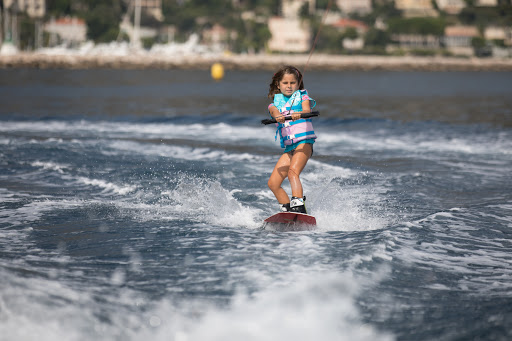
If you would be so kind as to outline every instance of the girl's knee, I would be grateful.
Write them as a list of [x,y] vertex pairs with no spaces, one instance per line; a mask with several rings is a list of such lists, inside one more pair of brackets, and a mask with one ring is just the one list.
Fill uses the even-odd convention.
[[290,169],[288,171],[288,178],[290,179],[297,178],[299,177],[299,173],[292,167],[290,167]]
[[267,183],[268,186],[270,190],[275,191],[275,189],[276,189],[280,186],[276,186],[275,182],[273,181],[271,180],[273,179],[269,179]]

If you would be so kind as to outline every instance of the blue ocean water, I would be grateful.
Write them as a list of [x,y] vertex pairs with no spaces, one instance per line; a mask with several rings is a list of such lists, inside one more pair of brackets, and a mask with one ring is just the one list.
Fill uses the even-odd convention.
[[487,72],[305,72],[305,83],[311,96],[317,100],[320,117],[313,119],[318,137],[314,154],[302,176],[309,211],[317,218],[317,230],[301,232],[275,232],[262,230],[262,220],[277,211],[277,203],[265,184],[280,151],[273,127],[259,124],[266,117],[267,91],[271,73],[228,71],[222,82],[211,81],[208,71],[44,70],[0,70],[0,340],[9,340],[363,340],[512,340],[512,73]]

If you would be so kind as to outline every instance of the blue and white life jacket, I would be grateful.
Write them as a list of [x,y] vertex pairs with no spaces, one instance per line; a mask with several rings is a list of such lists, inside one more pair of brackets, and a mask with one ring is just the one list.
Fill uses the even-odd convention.
[[[316,137],[310,117],[309,119],[288,120],[283,123],[277,123],[276,140],[278,134],[280,135],[281,147],[284,147],[308,139],[316,139]],[[281,94],[274,95],[273,105],[276,106],[280,113],[284,116],[291,116],[293,113],[302,111],[302,101],[308,100],[312,103],[311,108],[312,108],[316,105],[316,101],[309,97],[307,90],[297,90],[288,98]]]

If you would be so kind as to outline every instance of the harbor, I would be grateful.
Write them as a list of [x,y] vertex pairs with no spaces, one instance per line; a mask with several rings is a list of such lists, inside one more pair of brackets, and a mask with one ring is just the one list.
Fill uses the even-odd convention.
[[304,54],[256,54],[252,55],[218,54],[152,54],[145,52],[120,55],[110,54],[72,54],[68,53],[54,54],[31,52],[25,52],[9,55],[0,55],[0,68],[64,69],[194,69],[209,69],[213,63],[221,63],[226,70],[273,70],[277,65],[292,64],[303,68],[307,65],[308,70],[365,71],[385,70],[390,71],[512,71],[512,59],[484,58],[423,57],[401,56],[375,56],[315,54],[311,56]]

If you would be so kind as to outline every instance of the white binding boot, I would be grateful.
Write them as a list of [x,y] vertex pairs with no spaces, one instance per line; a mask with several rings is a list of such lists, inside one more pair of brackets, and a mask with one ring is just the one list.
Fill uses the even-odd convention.
[[290,203],[286,203],[288,204],[280,204],[280,211],[282,212],[286,212],[290,211]]
[[290,206],[290,210],[291,212],[302,213],[307,214],[305,203],[306,197],[304,196],[303,198],[293,197],[291,199]]

